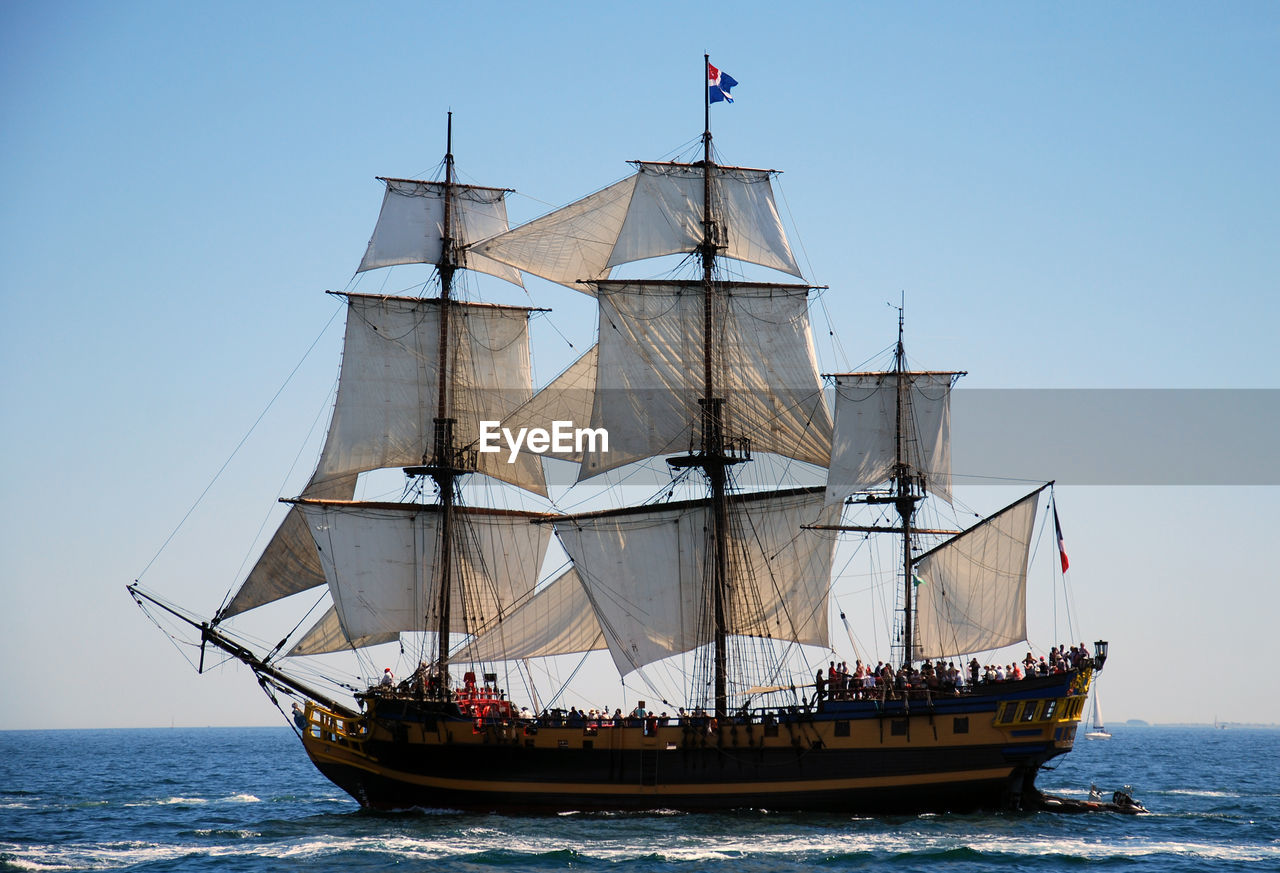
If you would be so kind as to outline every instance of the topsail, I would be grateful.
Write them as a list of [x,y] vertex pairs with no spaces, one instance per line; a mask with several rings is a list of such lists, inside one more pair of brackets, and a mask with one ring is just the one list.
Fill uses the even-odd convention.
[[416,263],[440,264],[445,254],[443,245],[446,191],[452,191],[452,235],[461,259],[460,266],[493,275],[518,285],[522,284],[517,270],[468,250],[471,244],[506,231],[508,227],[505,200],[508,190],[428,181],[381,178],[386,185],[384,200],[374,232],[357,272],[388,266]]
[[[600,341],[591,427],[604,427],[610,435],[609,452],[586,453],[579,478],[586,478],[639,459],[686,451],[697,442],[701,418],[702,372],[688,363],[702,353],[704,330],[704,294],[698,282],[596,282],[600,307]],[[714,369],[721,395],[727,398],[724,427],[728,433],[749,438],[752,451],[771,452],[824,466],[830,453],[830,419],[821,390],[807,312],[808,286],[736,283],[724,292],[722,322],[716,334]]]
[[[575,283],[606,278],[614,266],[664,255],[696,252],[703,241],[704,166],[697,164],[636,162],[638,172],[604,189],[476,246],[474,252],[558,283],[590,291]],[[712,166],[712,206],[724,228],[721,255],[802,276],[788,244],[774,200],[769,170]]]
[[928,491],[951,502],[950,391],[957,372],[904,372],[843,373],[834,377],[836,392],[835,432],[830,463],[827,498],[829,502],[840,502],[855,492],[882,485],[890,479],[899,460],[923,482]]

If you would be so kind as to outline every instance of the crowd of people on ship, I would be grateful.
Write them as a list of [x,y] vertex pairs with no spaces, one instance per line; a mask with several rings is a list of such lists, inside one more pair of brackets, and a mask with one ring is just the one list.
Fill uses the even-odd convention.
[[909,692],[928,691],[932,693],[957,695],[983,685],[1043,677],[1078,669],[1091,657],[1082,642],[1079,646],[1054,646],[1047,655],[1037,658],[1030,652],[1020,661],[1004,664],[982,664],[974,657],[963,669],[954,662],[926,660],[918,668],[912,664],[904,664],[896,669],[882,660],[873,668],[858,660],[851,672],[846,662],[830,662],[827,671],[819,670],[814,677],[818,700],[854,700],[901,696]]
[[[646,735],[652,735],[658,728],[671,726],[690,727],[713,735],[718,729],[721,721],[701,707],[690,709],[679,707],[673,715],[664,710],[660,713],[647,709],[643,700],[628,714],[624,715],[620,708],[615,708],[611,714],[608,708],[579,708],[572,706],[567,710],[559,708],[546,710],[535,716],[526,708],[521,709],[520,718],[544,727],[580,727],[586,729],[625,727],[642,727]],[[726,724],[746,724],[750,723],[777,724],[777,716],[771,712],[750,712],[745,707],[727,717]]]
[[[830,662],[827,670],[818,670],[815,676],[816,702],[829,701],[894,699],[917,693],[959,695],[990,684],[1025,680],[1065,673],[1090,663],[1091,656],[1082,642],[1079,646],[1057,646],[1038,658],[1028,651],[1023,660],[1005,664],[980,664],[976,657],[962,668],[952,661],[926,660],[918,667],[909,663],[895,668],[882,660],[873,668],[857,659],[851,671],[846,662]],[[700,707],[687,711],[682,706],[673,714],[651,711],[643,700],[625,716],[620,708],[553,708],[534,714],[525,706],[516,711],[497,684],[495,674],[484,674],[484,684],[478,684],[474,673],[467,672],[462,687],[446,693],[468,713],[478,704],[477,716],[492,714],[538,726],[595,728],[642,727],[648,735],[665,726],[691,726],[713,732],[719,727],[718,720]],[[396,683],[390,668],[386,668],[379,683],[369,691],[425,695],[432,699],[448,685],[424,661],[408,680]],[[750,713],[744,708],[730,716],[731,723],[776,722],[776,716],[766,709]],[[796,707],[784,707],[778,711],[780,715]]]

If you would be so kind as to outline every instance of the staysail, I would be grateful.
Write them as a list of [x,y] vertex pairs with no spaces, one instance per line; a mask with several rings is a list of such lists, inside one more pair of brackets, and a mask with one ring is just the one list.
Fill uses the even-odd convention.
[[[553,380],[535,393],[529,400],[503,419],[500,426],[517,433],[522,428],[547,428],[556,421],[583,423],[589,422],[595,394],[599,344],[592,346]],[[554,446],[543,455],[553,458],[580,463],[583,456],[575,441],[574,447],[566,452],[557,451]]]
[[938,658],[989,650],[1026,640],[1026,585],[1028,560],[1039,494],[1045,486],[913,560],[912,569],[919,583],[916,589],[918,617],[918,658]]
[[[950,392],[958,372],[891,372],[835,374],[835,422],[827,490],[827,502],[841,502],[853,493],[887,483],[897,463],[904,463],[913,475],[920,478],[928,491],[949,502],[951,497]],[[900,378],[906,389],[899,396]]]
[[[635,162],[638,172],[606,188],[476,246],[473,252],[578,290],[591,290],[575,283],[606,278],[614,266],[652,257],[697,251],[704,240],[704,165],[698,164]],[[773,196],[770,170],[711,166],[712,210],[718,215],[723,233],[721,255],[802,276],[785,236]]]
[[399,631],[384,632],[350,640],[343,631],[336,607],[331,604],[326,612],[286,654],[290,657],[326,654],[394,642],[399,639]]
[[581,653],[606,648],[604,636],[575,568],[571,567],[540,590],[519,604],[505,616],[481,630],[465,648],[455,654],[455,658],[471,661],[499,661]]

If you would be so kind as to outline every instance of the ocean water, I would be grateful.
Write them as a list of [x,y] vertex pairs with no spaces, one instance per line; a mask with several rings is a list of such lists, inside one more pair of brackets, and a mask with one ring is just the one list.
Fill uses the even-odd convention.
[[1043,790],[1083,799],[1091,781],[1107,792],[1128,783],[1152,812],[1148,815],[990,814],[876,818],[744,810],[712,815],[675,813],[514,816],[463,814],[447,810],[417,810],[391,814],[365,812],[313,769],[291,730],[283,728],[36,731],[0,732],[0,870],[275,871],[288,864],[312,871],[678,871],[731,870],[735,873],[832,870],[965,871],[1017,870],[1234,871],[1280,870],[1280,730],[1200,727],[1117,727],[1111,741],[1078,740],[1076,749],[1039,778]]

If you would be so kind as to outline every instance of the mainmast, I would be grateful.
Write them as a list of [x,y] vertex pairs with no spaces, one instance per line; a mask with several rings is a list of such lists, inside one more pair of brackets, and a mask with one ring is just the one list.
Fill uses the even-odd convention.
[[[714,285],[715,245],[715,221],[711,208],[712,139],[709,127],[709,91],[704,87],[703,225],[704,235],[700,250],[703,272],[704,300],[704,328],[703,469],[708,477],[712,495],[714,567],[713,586],[714,618],[714,688],[716,717],[721,720],[727,716],[727,678],[726,595],[728,568],[728,516],[726,500],[726,459],[723,450],[722,398],[716,396],[713,350],[716,298]],[[709,56],[704,56],[704,66],[709,66]]]
[[[602,402],[592,408],[592,421],[620,437],[608,452],[586,452],[579,480],[646,458],[662,456],[671,467],[700,472],[708,490],[697,511],[702,517],[688,540],[675,544],[679,555],[698,548],[699,577],[680,581],[697,587],[697,615],[685,615],[685,589],[681,587],[679,647],[670,653],[696,651],[698,680],[707,683],[690,691],[722,717],[731,707],[729,635],[755,636],[748,613],[758,608],[754,599],[736,599],[738,567],[749,576],[744,556],[754,545],[735,537],[739,512],[730,466],[750,460],[751,444],[728,432],[732,426],[756,429],[762,450],[821,464],[830,456],[829,421],[812,355],[805,302],[810,286],[725,281],[717,272],[717,257],[732,258],[803,278],[786,241],[769,183],[773,170],[718,166],[713,156],[709,106],[735,83],[720,72],[717,94],[711,78],[718,74],[704,55],[702,156],[689,163],[636,161],[637,173],[548,215],[478,245],[471,251],[574,288],[581,281],[600,299],[600,363],[596,368],[596,398],[610,397],[613,390],[633,391],[629,404]],[[702,270],[691,282],[610,278],[614,266],[675,254],[697,255]],[[618,549],[633,552],[635,538],[606,547],[596,539],[611,521],[588,532],[556,527],[578,567],[588,568]],[[622,672],[636,668],[635,646],[616,635],[609,641]],[[703,333],[701,351],[667,339],[692,336]],[[799,388],[810,400],[784,399]],[[690,410],[680,409],[691,394],[699,400]],[[674,444],[688,450],[675,457],[668,454]],[[653,305],[661,300],[671,301],[658,313]],[[604,567],[585,575],[604,578]],[[581,240],[583,245],[564,245],[564,239]],[[764,324],[787,325],[770,332]]]
[[712,207],[712,176],[715,169],[712,157],[709,115],[710,94],[706,83],[710,77],[709,55],[704,55],[704,119],[702,175],[703,179],[703,237],[698,247],[702,268],[703,302],[703,396],[699,402],[701,410],[701,445],[699,451],[690,455],[668,459],[671,466],[698,466],[704,471],[711,494],[712,522],[711,540],[713,552],[709,579],[713,612],[714,706],[717,719],[726,718],[728,710],[727,671],[727,614],[729,522],[727,500],[727,468],[746,459],[727,451],[724,435],[723,397],[717,396],[715,341],[718,309],[720,302],[714,279],[715,261],[718,248],[718,227]]

